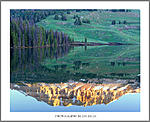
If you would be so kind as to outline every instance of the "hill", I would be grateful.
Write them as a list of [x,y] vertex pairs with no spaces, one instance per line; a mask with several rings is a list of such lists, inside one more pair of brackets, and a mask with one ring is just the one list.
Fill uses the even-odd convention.
[[[79,11],[79,12],[74,10],[74,11],[67,12],[63,12],[66,18],[66,20],[62,21],[62,19],[54,19],[56,15],[51,15],[37,23],[38,26],[41,26],[48,30],[52,29],[67,33],[69,36],[73,37],[75,41],[84,41],[85,36],[88,40],[88,42],[97,42],[102,43],[115,42],[126,43],[139,44],[140,40],[140,14],[138,10],[127,12],[116,12],[100,10],[94,11]],[[81,25],[74,25],[75,19],[76,21],[75,16],[79,17],[82,23]],[[87,20],[91,23],[86,23],[82,21]],[[58,13],[58,17],[62,17],[60,15]],[[113,22],[114,20],[115,24]]]

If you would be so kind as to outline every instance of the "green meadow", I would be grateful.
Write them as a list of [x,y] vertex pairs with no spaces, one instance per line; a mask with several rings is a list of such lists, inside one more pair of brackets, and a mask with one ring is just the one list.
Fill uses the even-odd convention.
[[[90,12],[88,11],[83,11],[79,12],[73,11],[69,14],[66,13],[67,21],[58,20],[54,20],[54,15],[49,16],[45,19],[37,23],[38,26],[42,26],[43,27],[47,30],[54,29],[52,30],[57,30],[61,32],[63,32],[74,38],[75,41],[84,41],[85,36],[88,40],[88,42],[98,42],[102,43],[115,42],[126,43],[139,44],[140,40],[140,28],[139,30],[140,24],[140,19],[139,14],[140,14],[138,10],[137,11],[129,12],[117,12],[103,11],[99,10],[97,11]],[[72,17],[76,16],[76,15],[80,17],[82,22],[83,19],[87,19],[90,20],[90,24],[86,23],[82,23],[82,25],[74,25],[74,23],[75,19]],[[115,20],[117,24],[113,25],[112,26],[112,21]],[[123,24],[124,21],[128,22],[126,23],[128,24]],[[121,24],[119,24],[119,22],[120,20]]]

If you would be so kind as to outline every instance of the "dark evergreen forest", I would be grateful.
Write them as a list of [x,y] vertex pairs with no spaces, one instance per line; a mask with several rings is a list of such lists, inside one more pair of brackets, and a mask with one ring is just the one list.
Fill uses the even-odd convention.
[[41,10],[35,9],[37,10],[24,9],[20,9],[22,10],[11,10],[10,13],[10,46],[14,48],[25,47],[39,47],[50,46],[55,47],[65,45],[69,45],[70,42],[74,40],[75,39],[72,39],[66,34],[65,33],[51,30],[44,30],[44,28],[42,27],[38,27],[35,22],[39,22],[41,20],[46,18],[47,16],[62,12],[63,10],[62,11],[58,10]]

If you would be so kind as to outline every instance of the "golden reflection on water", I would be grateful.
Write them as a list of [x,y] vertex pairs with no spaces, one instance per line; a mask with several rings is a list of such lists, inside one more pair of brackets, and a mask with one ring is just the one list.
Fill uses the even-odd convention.
[[98,104],[107,104],[118,99],[122,96],[128,93],[138,93],[140,92],[140,88],[135,87],[134,85],[128,84],[115,83],[109,84],[99,84],[89,83],[75,82],[61,83],[57,84],[37,83],[32,84],[21,82],[23,83],[16,83],[18,84],[11,83],[11,89],[15,89],[21,91],[23,91],[26,95],[31,96],[35,98],[39,101],[43,101],[47,103],[52,106],[69,106],[73,105],[84,106],[90,106]]

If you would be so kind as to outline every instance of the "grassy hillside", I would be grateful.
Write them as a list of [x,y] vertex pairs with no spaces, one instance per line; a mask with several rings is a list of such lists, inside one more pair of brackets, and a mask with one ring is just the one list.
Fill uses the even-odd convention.
[[[83,11],[79,12],[73,11],[72,10],[70,14],[65,14],[67,18],[67,21],[58,20],[54,20],[54,15],[51,15],[49,16],[45,19],[37,23],[37,25],[41,26],[48,30],[51,29],[52,29],[64,32],[75,39],[75,41],[84,41],[85,36],[86,37],[88,38],[88,42],[100,42],[102,43],[113,42],[130,43],[139,44],[140,40],[140,15],[139,11],[125,12],[117,12],[103,11],[97,10],[99,11],[88,12],[90,11]],[[82,23],[82,25],[74,25],[75,18],[74,20],[74,15],[78,15],[81,19],[81,20],[85,19],[89,19],[90,20],[90,24],[86,23]],[[113,25],[112,26],[112,21],[115,20],[117,24]],[[125,20],[127,23],[128,24],[122,24]],[[118,24],[120,20],[121,24]]]

